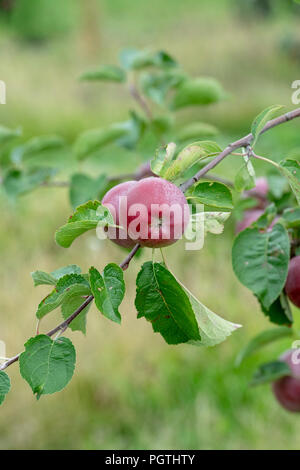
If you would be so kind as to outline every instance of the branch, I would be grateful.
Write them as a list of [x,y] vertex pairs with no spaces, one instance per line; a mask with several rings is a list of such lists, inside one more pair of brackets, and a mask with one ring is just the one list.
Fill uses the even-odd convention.
[[[93,295],[90,295],[76,311],[72,314],[65,320],[56,327],[49,331],[46,335],[50,337],[59,332],[65,331],[73,320],[93,301],[94,297]],[[132,250],[124,260],[119,265],[122,270],[126,270],[128,267],[132,259],[140,248],[140,244],[136,244]],[[4,370],[14,363],[18,361],[21,354],[20,352],[19,354],[9,359],[5,363],[0,366],[0,371]]]
[[137,87],[133,82],[129,86],[129,91],[134,100],[139,104],[142,109],[149,120],[152,121],[153,117],[152,112],[148,105],[147,101],[145,99],[140,93]]
[[[250,145],[253,139],[252,133],[230,144],[218,155],[209,163],[199,171],[196,175],[185,182],[179,188],[184,192],[190,187],[197,182],[213,168],[219,164],[225,157],[229,155],[235,150],[242,147],[246,147]],[[48,336],[52,336],[59,331],[64,331],[69,325],[82,311],[85,307],[91,303],[94,298],[91,294],[79,308],[62,323],[47,333]],[[279,117],[268,122],[263,129],[260,134],[262,134],[276,126],[294,119],[300,116],[300,108],[298,108]],[[140,244],[137,244],[119,266],[125,271],[128,267],[130,262],[140,248]],[[4,370],[12,364],[19,360],[20,354],[18,354],[4,363],[0,368],[0,370]]]
[[[246,147],[250,145],[253,139],[252,132],[246,136],[230,144],[218,155],[210,162],[199,171],[196,175],[185,182],[180,186],[181,190],[184,192],[193,185],[200,180],[203,176],[220,163],[223,159],[229,155],[235,150],[242,147]],[[289,112],[270,121],[266,124],[260,134],[262,134],[275,127],[279,125],[292,120],[300,116],[300,108],[297,108],[296,110]]]
[[225,178],[220,177],[216,175],[205,175],[205,179],[215,182],[219,182],[226,185],[230,187],[232,187],[234,186],[233,182]]

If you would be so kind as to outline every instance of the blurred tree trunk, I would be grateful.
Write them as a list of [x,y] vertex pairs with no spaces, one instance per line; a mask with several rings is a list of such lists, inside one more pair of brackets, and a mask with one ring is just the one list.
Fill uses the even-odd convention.
[[84,55],[89,58],[99,57],[99,51],[101,44],[100,19],[101,4],[99,0],[81,0],[81,7],[82,29],[82,39],[84,51]]

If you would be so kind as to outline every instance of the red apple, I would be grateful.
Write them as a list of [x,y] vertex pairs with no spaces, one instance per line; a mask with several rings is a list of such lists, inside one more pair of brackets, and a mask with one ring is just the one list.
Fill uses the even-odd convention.
[[243,219],[237,223],[236,228],[236,234],[237,234],[252,225],[252,223],[256,221],[264,212],[264,210],[260,209],[250,209],[252,210],[245,211]]
[[296,256],[290,260],[287,279],[286,281],[285,288],[286,293],[291,302],[299,308],[300,308],[300,256]]
[[170,182],[161,178],[153,177],[149,177],[139,181],[129,189],[127,196],[128,198],[128,231],[130,238],[143,246],[152,247],[161,247],[170,245],[176,242],[182,235],[189,222],[190,214],[188,203],[183,193],[177,186]]
[[276,398],[281,405],[286,409],[293,412],[300,412],[300,357],[299,350],[295,349],[285,352],[280,358],[280,360],[287,363],[291,370],[291,374],[283,377],[277,380],[272,384],[273,392]]
[[120,208],[122,212],[122,204],[120,198],[127,196],[129,190],[138,183],[135,181],[128,181],[123,183],[122,183],[115,186],[106,193],[102,200],[102,204],[109,209],[114,217],[115,225],[120,225],[125,228],[117,228],[117,229],[109,227],[107,231],[108,237],[115,243],[120,246],[127,248],[133,247],[137,243],[130,239],[127,233],[127,204],[123,206],[124,208],[125,216],[121,217]]

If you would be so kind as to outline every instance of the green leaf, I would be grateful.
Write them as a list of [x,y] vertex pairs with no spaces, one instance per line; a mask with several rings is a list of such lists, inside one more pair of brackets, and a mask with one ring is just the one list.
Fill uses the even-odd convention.
[[288,301],[284,292],[282,291],[279,297],[273,302],[269,308],[266,308],[258,298],[260,305],[263,312],[269,319],[273,323],[280,325],[285,325],[290,326],[293,322],[293,318],[290,307]]
[[0,405],[2,404],[11,387],[10,380],[8,376],[5,372],[1,371],[0,372]]
[[154,157],[151,161],[150,163],[152,172],[159,176],[163,174],[170,167],[171,163],[176,151],[176,144],[172,142],[165,146],[164,146],[158,149]]
[[240,168],[235,177],[234,184],[236,191],[241,192],[245,190],[249,190],[255,187],[255,178],[249,172],[247,164],[242,164],[244,165]]
[[157,52],[153,55],[153,65],[163,68],[170,68],[177,67],[178,65],[177,61],[169,54],[162,50]]
[[154,67],[165,68],[178,66],[177,65],[176,61],[168,54],[164,51],[159,51],[154,53],[150,51],[146,50],[139,50],[135,48],[126,48],[121,51],[119,59],[122,66],[127,70],[139,70],[150,66]]
[[245,346],[242,349],[239,353],[236,359],[236,367],[240,366],[244,360],[260,349],[270,344],[283,338],[289,337],[293,336],[293,331],[291,328],[283,327],[278,327],[272,329],[266,330],[260,333],[256,336]]
[[140,78],[139,84],[143,94],[149,98],[155,103],[159,105],[164,105],[168,94],[171,90],[179,86],[186,78],[185,74],[182,73],[184,72],[176,70],[169,71],[158,73],[143,73]]
[[269,383],[279,379],[280,378],[291,374],[291,371],[289,367],[285,362],[279,361],[275,361],[267,363],[260,366],[254,374],[252,379],[250,383],[251,386],[254,386]]
[[232,323],[222,318],[210,310],[203,304],[190,292],[183,286],[183,287],[187,294],[191,303],[198,325],[201,338],[199,341],[192,340],[188,343],[198,346],[202,346],[209,347],[214,346],[222,342],[236,330],[242,326],[240,325]]
[[100,312],[109,319],[117,323],[121,323],[121,316],[118,309],[124,297],[125,291],[125,286],[123,278],[123,271],[119,266],[113,263],[110,263],[105,267],[102,276],[96,268],[92,267],[89,269],[91,289],[95,299],[95,303]]
[[110,81],[122,83],[126,81],[126,75],[125,71],[121,68],[117,66],[113,65],[104,65],[97,68],[88,71],[82,74],[79,79],[82,81]]
[[252,225],[257,228],[262,229],[267,229],[273,221],[277,214],[277,210],[275,204],[273,203],[267,207],[262,215],[255,221],[254,221]]
[[300,162],[296,160],[284,160],[280,162],[280,166],[281,170],[288,180],[291,188],[296,198],[299,205],[300,205]]
[[228,212],[204,212],[204,229],[205,235],[208,231],[209,232],[216,235],[223,233],[225,223],[232,213]]
[[0,126],[0,144],[3,145],[13,140],[18,137],[22,134],[22,130],[20,128],[14,129],[10,129],[4,126]]
[[244,153],[243,157],[247,171],[248,171],[250,177],[254,178],[254,181],[256,176],[255,171],[249,156],[245,153]]
[[81,269],[78,265],[72,264],[73,265],[68,265],[57,269],[52,272],[51,274],[54,278],[54,279],[58,280],[64,276],[68,274],[81,274]]
[[62,137],[55,135],[47,135],[35,137],[31,139],[22,146],[22,156],[23,160],[32,156],[39,155],[44,152],[51,150],[56,150],[61,148],[65,146],[65,141]]
[[171,109],[176,110],[189,106],[202,105],[206,105],[214,103],[219,101],[225,96],[224,91],[222,87],[219,82],[214,79],[210,78],[197,78],[184,81],[180,84],[175,93],[173,100],[171,104]]
[[219,133],[218,129],[214,126],[210,124],[201,122],[193,122],[181,128],[177,135],[178,140],[181,141],[200,139],[204,137],[213,137]]
[[229,210],[233,209],[232,193],[228,187],[224,184],[217,182],[200,182],[193,188],[192,198],[196,198],[199,202],[213,207],[220,208],[229,209]]
[[73,215],[69,218],[68,223],[58,229],[55,234],[55,239],[58,245],[68,249],[76,238],[89,230],[95,229],[98,226],[110,226],[115,227],[114,220],[109,210],[97,201],[88,201],[87,203],[80,206],[76,210]]
[[255,145],[260,134],[264,127],[270,119],[272,119],[278,110],[282,109],[284,107],[281,105],[272,105],[261,112],[254,120],[251,127],[251,132],[253,136],[252,147]]
[[31,168],[24,170],[14,169],[10,169],[6,174],[3,180],[3,186],[7,194],[10,198],[14,199],[19,196],[33,190],[49,180],[49,179],[55,175],[56,171],[55,169],[44,167],[39,168]]
[[57,281],[56,280],[51,274],[41,271],[36,271],[31,273],[34,283],[34,286],[43,285],[55,285]]
[[46,297],[40,302],[36,315],[38,319],[42,318],[47,314],[54,310],[64,303],[69,299],[75,295],[81,297],[90,295],[91,293],[90,287],[88,282],[84,276],[76,274],[66,274],[58,280],[54,290]]
[[148,51],[139,50],[135,48],[125,48],[120,52],[119,59],[122,67],[127,70],[136,69],[140,69],[152,65],[152,60],[151,53]]
[[281,305],[282,308],[287,318],[289,323],[288,324],[290,325],[294,322],[293,317],[289,301],[285,291],[282,291],[279,298]]
[[215,142],[209,141],[199,141],[191,144],[184,148],[171,163],[167,168],[163,167],[160,173],[160,176],[170,181],[174,181],[175,180],[197,162],[201,160],[210,156],[218,154],[222,151],[219,146]]
[[62,277],[67,274],[81,274],[81,269],[79,266],[75,265],[69,265],[62,268],[60,268],[56,270],[51,273],[50,274],[42,271],[36,271],[31,273],[32,279],[33,277],[34,285],[35,287],[39,285],[56,285],[57,281]]
[[231,213],[229,212],[203,212],[192,213],[191,215],[189,224],[185,232],[185,236],[189,241],[193,241],[198,235],[199,238],[199,230],[203,230],[203,240],[205,235],[209,232],[215,235],[219,235],[223,233],[226,220],[230,217]]
[[70,186],[69,195],[72,207],[75,211],[75,208],[91,200],[100,199],[106,190],[108,186],[108,182],[106,176],[102,174],[95,179],[87,175],[81,173],[77,173],[72,175]]
[[145,121],[134,111],[130,111],[130,119],[119,125],[126,131],[121,137],[116,140],[116,144],[129,150],[133,150],[145,131],[146,125]]
[[114,142],[115,142],[123,136],[128,134],[128,130],[123,123],[118,123],[106,128],[100,129],[94,129],[86,131],[79,135],[74,145],[74,152],[76,156],[80,161],[90,156],[105,146]]
[[270,232],[260,232],[257,228],[247,229],[241,232],[235,239],[232,251],[232,262],[234,271],[240,282],[251,290],[260,300],[265,308],[268,309],[280,294],[285,284],[288,269],[290,250],[290,243],[288,234],[285,228],[281,224],[276,224]]
[[171,273],[159,263],[146,262],[142,267],[137,278],[137,290],[135,303],[138,313],[138,318],[145,317],[147,321],[151,321],[154,332],[159,332],[168,344],[175,344],[184,343],[193,340],[200,340],[200,335],[196,319],[188,297],[182,288]]
[[211,346],[221,342],[239,326],[226,321],[215,314],[202,304],[183,286],[174,277],[162,264],[158,263],[147,262],[143,266],[137,278],[137,284],[136,307],[138,311],[138,318],[144,317],[151,322],[154,332],[159,332],[169,344],[187,343],[195,345]]
[[21,355],[19,361],[21,375],[29,384],[34,394],[36,394],[38,399],[43,395],[48,394],[52,394],[61,390],[66,386],[73,376],[75,366],[76,356],[74,347],[69,339],[63,337],[53,340],[49,337],[45,335],[39,335],[30,339],[25,345],[25,350]]
[[158,134],[162,134],[162,135],[169,131],[172,127],[174,122],[172,116],[166,115],[162,116],[158,116],[153,119],[150,124],[151,125],[151,129],[153,129],[154,133]]
[[267,179],[269,188],[269,193],[277,200],[281,199],[282,197],[286,192],[288,188],[288,184],[286,178],[282,175],[278,173],[276,169],[274,173],[273,171],[267,175]]
[[[83,303],[86,299],[85,296],[79,295],[75,292],[67,296],[66,300],[62,303],[61,307],[62,315],[65,320],[77,310]],[[81,331],[84,335],[86,332],[86,318],[88,313],[91,306],[91,303],[85,307],[77,317],[69,324],[69,328],[73,331]]]
[[282,217],[285,222],[287,227],[290,228],[299,227],[300,225],[300,208],[289,208],[285,209],[282,215]]

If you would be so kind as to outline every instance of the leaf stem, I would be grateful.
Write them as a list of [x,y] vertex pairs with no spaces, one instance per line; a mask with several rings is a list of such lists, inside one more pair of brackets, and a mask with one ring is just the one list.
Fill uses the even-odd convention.
[[274,161],[262,156],[255,154],[252,150],[251,155],[252,157],[268,163],[273,165],[274,166],[278,169],[280,169],[280,165],[275,162]]
[[[201,179],[207,173],[220,163],[225,158],[233,152],[239,148],[246,147],[250,145],[253,139],[253,134],[251,133],[244,137],[230,144],[218,155],[205,166],[191,178],[184,182],[180,187],[183,193]],[[270,121],[265,125],[260,134],[262,134],[275,127],[299,117],[300,117],[300,107],[294,110],[278,117]]]

